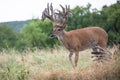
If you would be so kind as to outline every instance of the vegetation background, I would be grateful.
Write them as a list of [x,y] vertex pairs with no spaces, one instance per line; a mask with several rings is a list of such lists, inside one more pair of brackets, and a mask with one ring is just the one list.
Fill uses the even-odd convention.
[[[33,51],[35,47],[36,48],[42,49],[48,47],[52,48],[56,45],[61,45],[57,39],[50,38],[49,36],[52,31],[52,23],[47,18],[44,22],[40,19],[30,19],[32,20],[22,21],[16,21],[10,22],[0,23],[0,50],[5,49],[15,48],[16,49],[22,51],[26,49],[27,48],[31,48]],[[91,4],[88,3],[86,6],[76,6],[75,8],[71,9],[71,15],[69,16],[68,23],[67,31],[75,29],[79,29],[84,27],[93,26],[99,26],[105,29],[108,34],[109,38],[108,44],[111,45],[116,44],[120,44],[120,2],[118,2],[109,6],[104,5],[103,7],[100,11],[96,9],[91,9]]]
[[[40,19],[30,19],[32,20],[22,21],[17,21],[0,23],[0,80],[120,80],[120,50],[115,50],[118,48],[112,48],[108,49],[112,52],[116,52],[116,54],[112,56],[112,58],[109,62],[94,64],[91,59],[91,53],[90,55],[91,50],[88,50],[81,52],[78,64],[78,66],[74,71],[73,69],[69,62],[68,58],[68,54],[67,50],[62,47],[61,46],[60,42],[55,38],[50,38],[49,36],[52,31],[52,24],[50,20],[46,19],[44,22]],[[73,9],[71,9],[72,13],[69,17],[67,25],[68,25],[67,30],[66,28],[67,31],[71,30],[78,29],[90,26],[99,26],[105,29],[108,34],[109,38],[108,45],[111,46],[115,44],[119,45],[120,43],[120,2],[115,3],[109,6],[103,6],[102,10],[92,9],[91,11],[91,4],[87,4],[86,6],[77,6]]]

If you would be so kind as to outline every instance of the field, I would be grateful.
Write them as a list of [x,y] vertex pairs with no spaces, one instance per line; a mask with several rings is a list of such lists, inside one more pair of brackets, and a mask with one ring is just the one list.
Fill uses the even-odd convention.
[[[118,54],[114,55],[112,59],[108,62],[102,63],[96,63],[91,60],[91,58],[90,49],[80,52],[78,67],[75,69],[73,69],[70,63],[68,58],[69,52],[65,49],[62,47],[58,47],[54,49],[50,49],[42,50],[37,49],[34,51],[30,51],[29,49],[23,52],[19,52],[14,50],[4,50],[1,52],[0,53],[0,80],[120,80],[120,54],[118,51]],[[111,52],[114,52],[114,49],[110,49]],[[73,58],[74,60],[74,55]]]

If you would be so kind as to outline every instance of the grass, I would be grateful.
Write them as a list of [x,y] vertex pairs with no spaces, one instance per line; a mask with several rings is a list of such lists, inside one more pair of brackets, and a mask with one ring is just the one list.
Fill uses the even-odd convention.
[[[42,50],[37,49],[33,52],[34,51],[27,50],[21,53],[14,50],[8,50],[10,51],[3,50],[0,55],[0,80],[120,80],[120,53],[116,54],[109,62],[103,63],[97,63],[92,62],[91,57],[90,50],[87,50],[80,52],[78,67],[74,70],[71,65],[68,58],[69,52],[65,49],[61,47],[59,48],[60,47],[54,49],[50,49]],[[113,52],[115,50],[109,49]],[[74,60],[74,55],[73,58]]]

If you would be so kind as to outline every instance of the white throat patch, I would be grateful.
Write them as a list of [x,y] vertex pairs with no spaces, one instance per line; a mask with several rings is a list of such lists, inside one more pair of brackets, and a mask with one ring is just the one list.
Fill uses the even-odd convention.
[[62,36],[57,36],[58,40],[62,40]]

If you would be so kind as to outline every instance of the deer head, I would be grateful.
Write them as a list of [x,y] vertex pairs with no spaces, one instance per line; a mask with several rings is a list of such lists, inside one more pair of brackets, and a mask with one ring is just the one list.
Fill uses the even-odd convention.
[[51,2],[50,6],[48,2],[47,7],[47,9],[46,7],[42,14],[42,20],[44,20],[46,18],[50,19],[52,21],[53,27],[53,31],[51,35],[51,37],[56,37],[60,35],[66,27],[66,23],[68,18],[68,16],[70,12],[70,6],[69,5],[67,6],[66,4],[65,9],[61,4],[60,6],[62,9],[62,11],[58,10],[54,10]]

